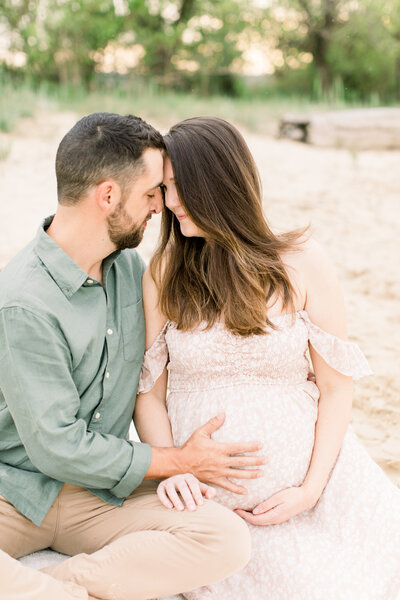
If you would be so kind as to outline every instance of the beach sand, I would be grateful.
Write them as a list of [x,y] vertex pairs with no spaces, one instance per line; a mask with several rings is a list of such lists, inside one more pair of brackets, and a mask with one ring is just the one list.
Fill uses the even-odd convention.
[[[356,153],[341,149],[323,149],[249,133],[240,128],[248,143],[259,168],[263,185],[265,211],[271,225],[280,230],[311,225],[311,235],[323,245],[334,262],[343,287],[347,307],[349,338],[359,344],[367,357],[375,374],[356,383],[353,417],[354,429],[372,456],[396,484],[400,485],[400,198],[400,152],[381,152],[365,151]],[[2,199],[0,203],[0,269],[34,236],[42,218],[56,210],[56,185],[54,171],[54,157],[59,140],[77,120],[74,113],[49,113],[21,121],[16,132],[7,136],[12,148],[9,157],[0,164]],[[147,262],[155,245],[160,219],[156,216],[149,224],[139,251]]]

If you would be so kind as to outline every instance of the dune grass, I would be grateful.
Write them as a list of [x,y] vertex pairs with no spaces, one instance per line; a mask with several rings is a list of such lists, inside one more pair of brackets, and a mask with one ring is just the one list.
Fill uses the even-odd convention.
[[9,79],[0,76],[0,131],[7,133],[14,130],[19,120],[25,117],[31,117],[40,105],[44,108],[50,108],[53,104],[50,96],[45,89],[36,89],[28,82],[14,82]]
[[80,115],[100,111],[115,112],[123,114],[135,114],[165,129],[178,121],[192,116],[205,115],[212,115],[221,117],[241,125],[249,130],[273,136],[277,131],[277,123],[285,112],[296,112],[307,113],[311,111],[323,111],[348,107],[345,102],[337,101],[333,103],[323,102],[314,103],[305,97],[294,96],[290,97],[272,94],[263,98],[259,97],[233,98],[225,96],[202,97],[197,95],[176,93],[172,91],[166,92],[153,91],[148,89],[140,90],[115,89],[107,91],[98,90],[88,93],[76,90],[62,88],[58,90],[57,101],[59,107],[71,109]]
[[279,119],[287,112],[305,113],[346,108],[353,105],[347,104],[340,94],[334,100],[313,102],[306,96],[279,94],[275,91],[265,91],[263,96],[248,91],[246,97],[234,98],[223,96],[202,97],[195,94],[183,94],[172,91],[164,92],[149,84],[110,82],[98,83],[95,89],[90,92],[82,87],[53,85],[45,82],[38,86],[26,81],[15,82],[0,75],[0,131],[6,132],[13,131],[20,118],[32,116],[37,110],[48,111],[71,110],[79,116],[93,112],[105,111],[139,115],[162,129],[166,129],[177,121],[196,115],[212,115],[219,116],[236,123],[251,131],[269,135],[276,135]]

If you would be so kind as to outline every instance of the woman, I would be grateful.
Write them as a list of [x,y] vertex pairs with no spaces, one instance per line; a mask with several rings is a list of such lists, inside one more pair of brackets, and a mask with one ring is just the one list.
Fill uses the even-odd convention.
[[[275,235],[267,225],[262,212],[260,184],[256,166],[239,131],[221,119],[205,117],[185,120],[173,127],[165,138],[167,154],[164,171],[165,201],[161,241],[143,281],[147,329],[147,345],[135,418],[140,438],[154,445],[181,445],[197,427],[216,414],[224,412],[227,420],[213,437],[220,440],[261,439],[267,460],[263,477],[248,481],[246,494],[236,481],[216,489],[216,500],[233,509],[249,523],[253,542],[253,557],[245,570],[223,582],[185,594],[191,600],[262,600],[396,600],[400,595],[400,493],[363,449],[349,428],[353,378],[370,374],[368,364],[356,345],[346,341],[344,303],[335,274],[322,249],[299,231]],[[177,491],[192,510],[200,491],[190,476],[170,479],[160,485],[160,497],[166,506],[184,508]],[[308,379],[310,365],[305,353],[308,349],[317,383]],[[169,394],[165,402],[168,369]]]

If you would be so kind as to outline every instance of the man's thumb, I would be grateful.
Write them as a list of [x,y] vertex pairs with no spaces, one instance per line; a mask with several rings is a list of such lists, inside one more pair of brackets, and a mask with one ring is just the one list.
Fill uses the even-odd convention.
[[214,432],[222,426],[225,420],[225,413],[221,413],[211,419],[203,425],[200,429],[204,435],[204,432],[206,435],[211,436],[213,432]]

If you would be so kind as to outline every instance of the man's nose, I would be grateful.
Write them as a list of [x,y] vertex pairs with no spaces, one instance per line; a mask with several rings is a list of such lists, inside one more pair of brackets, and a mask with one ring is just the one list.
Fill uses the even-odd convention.
[[150,210],[156,214],[158,214],[162,211],[163,205],[163,195],[161,189],[158,189],[155,195],[154,201],[152,206]]

